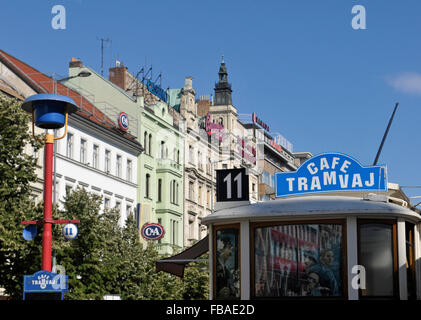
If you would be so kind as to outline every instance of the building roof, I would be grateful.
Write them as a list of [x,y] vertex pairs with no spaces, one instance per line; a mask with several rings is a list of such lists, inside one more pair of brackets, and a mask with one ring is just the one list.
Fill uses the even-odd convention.
[[[78,92],[60,83],[56,83],[56,93],[72,98],[80,109],[75,113],[101,126],[108,130],[114,131],[132,142],[139,144],[133,135],[126,133],[119,129],[117,125],[108,117],[98,109]],[[0,61],[3,63],[20,77],[31,87],[38,93],[54,93],[54,79],[44,74],[32,67],[0,49]]]
[[301,219],[340,218],[349,215],[363,215],[370,218],[383,216],[394,217],[405,217],[417,222],[421,221],[421,216],[414,211],[396,204],[388,202],[378,201],[346,196],[303,196],[299,197],[280,199],[252,204],[246,204],[219,210],[204,218],[201,222],[206,224],[213,223],[225,223],[244,220],[259,221],[267,221],[283,219],[288,219],[290,220]]

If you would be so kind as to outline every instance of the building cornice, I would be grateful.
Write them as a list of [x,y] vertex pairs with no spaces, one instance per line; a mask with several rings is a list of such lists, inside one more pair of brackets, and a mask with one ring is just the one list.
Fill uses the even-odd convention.
[[125,150],[138,156],[145,150],[140,143],[129,140],[115,132],[107,129],[100,125],[87,119],[81,115],[74,113],[69,118],[69,125],[74,126],[78,129],[87,131],[93,135],[97,134],[106,140],[111,141],[119,147]]

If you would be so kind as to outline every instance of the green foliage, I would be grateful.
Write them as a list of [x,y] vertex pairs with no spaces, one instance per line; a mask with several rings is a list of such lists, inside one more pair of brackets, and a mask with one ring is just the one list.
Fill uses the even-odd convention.
[[[183,281],[183,285],[182,300],[209,300],[209,273],[208,262],[198,261],[189,264],[185,270]],[[209,257],[208,253],[207,253],[196,259],[208,259]]]
[[23,275],[33,273],[40,265],[40,249],[41,239],[38,235],[35,240],[29,243],[22,238],[23,227],[20,221],[39,219],[42,215],[42,207],[36,206],[31,197],[29,184],[36,180],[35,168],[36,160],[30,155],[24,153],[24,148],[28,145],[39,148],[41,144],[39,137],[34,138],[29,130],[30,117],[21,109],[21,103],[14,99],[9,99],[0,95],[0,287],[6,288],[6,293],[17,299],[22,297]]

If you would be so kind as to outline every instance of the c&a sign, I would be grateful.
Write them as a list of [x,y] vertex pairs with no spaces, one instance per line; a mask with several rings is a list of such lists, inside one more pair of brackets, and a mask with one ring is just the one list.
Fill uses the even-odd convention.
[[387,191],[387,179],[386,166],[363,166],[353,158],[347,155],[339,153],[325,153],[316,156],[308,160],[299,167],[297,171],[291,172],[279,172],[275,174],[275,193],[276,197],[315,193],[331,192],[350,191]]

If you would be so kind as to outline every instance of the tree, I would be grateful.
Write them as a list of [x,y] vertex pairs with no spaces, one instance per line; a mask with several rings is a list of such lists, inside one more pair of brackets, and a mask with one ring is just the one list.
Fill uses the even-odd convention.
[[[105,294],[118,294],[122,299],[137,300],[184,299],[207,299],[209,276],[204,264],[199,268],[187,268],[183,279],[167,273],[155,271],[155,261],[161,258],[155,244],[149,241],[145,249],[139,239],[139,234],[134,217],[130,214],[122,228],[117,224],[120,217],[118,210],[106,210],[99,215],[101,197],[89,193],[82,189],[77,189],[67,196],[64,202],[65,209],[58,219],[80,219],[78,238],[71,241],[64,241],[60,235],[54,243],[58,250],[58,263],[64,266],[69,279],[69,292],[65,295],[65,299],[102,299]],[[53,234],[59,235],[59,230]]]
[[[182,300],[209,300],[209,272],[208,263],[203,261],[199,261],[197,262],[193,262],[188,264],[185,270],[184,278],[182,279],[183,285]],[[209,254],[207,253],[196,259],[204,260],[209,258]]]
[[107,294],[118,294],[123,299],[177,299],[181,297],[181,280],[169,274],[155,273],[155,261],[159,259],[158,252],[154,245],[150,245],[144,250],[139,240],[139,235],[134,218],[130,215],[123,228],[118,225],[119,213],[116,209],[106,210],[100,214],[101,197],[87,192],[83,189],[79,188],[68,195],[63,203],[64,209],[56,219],[80,219],[78,237],[71,241],[64,241],[58,229],[54,233],[54,246],[57,250],[57,263],[63,266],[69,278],[69,292],[65,295],[65,299],[101,299]]
[[42,215],[42,206],[35,204],[31,197],[30,183],[35,182],[37,177],[35,173],[36,159],[30,155],[24,153],[24,148],[28,144],[34,148],[42,147],[41,137],[33,137],[29,129],[30,118],[21,108],[21,103],[14,99],[10,99],[0,95],[0,287],[6,288],[6,294],[17,299],[22,298],[23,282],[23,275],[34,273],[40,265],[40,235],[34,241],[28,242],[23,239],[21,221],[26,220],[38,220]]

